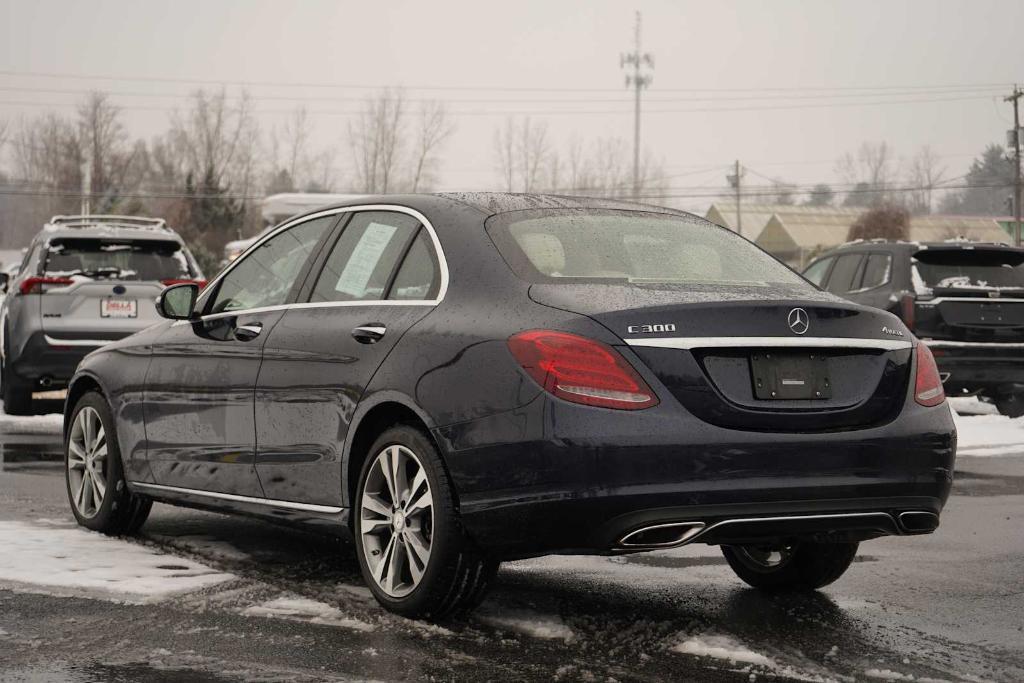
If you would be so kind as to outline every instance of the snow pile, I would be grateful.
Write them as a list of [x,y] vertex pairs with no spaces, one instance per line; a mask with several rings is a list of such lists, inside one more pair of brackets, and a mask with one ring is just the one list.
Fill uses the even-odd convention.
[[19,589],[36,592],[78,596],[83,595],[134,602],[152,602],[174,595],[193,591],[233,579],[233,575],[219,572],[191,560],[158,552],[145,547],[78,528],[58,528],[13,521],[0,521],[0,584],[10,584]]
[[958,455],[986,456],[1001,455],[1024,455],[1024,417],[1015,419],[1000,415],[961,415],[953,412],[958,434]]
[[58,435],[62,434],[63,418],[62,414],[52,414],[33,416],[11,416],[2,412],[2,403],[0,403],[0,433],[38,435]]
[[672,652],[754,665],[769,667],[775,666],[773,660],[766,656],[749,649],[733,637],[725,635],[703,635],[691,637],[671,647]]
[[325,603],[310,599],[291,595],[285,595],[271,600],[242,610],[243,616],[280,618],[341,627],[366,632],[375,630],[375,626],[366,622],[346,616],[341,610]]
[[869,678],[891,681],[911,681],[915,680],[914,676],[893,671],[886,669],[868,669],[863,673]]
[[481,613],[477,615],[481,621],[499,629],[524,634],[535,638],[553,640],[561,640],[567,643],[575,640],[575,633],[556,615],[543,614],[521,609],[502,609],[501,612],[491,611]]

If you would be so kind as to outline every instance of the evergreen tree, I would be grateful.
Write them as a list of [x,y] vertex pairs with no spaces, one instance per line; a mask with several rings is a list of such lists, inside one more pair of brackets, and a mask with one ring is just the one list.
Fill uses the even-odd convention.
[[1012,194],[1015,170],[1012,162],[1007,159],[1004,149],[996,144],[990,144],[978,159],[974,160],[965,178],[966,188],[947,195],[941,203],[941,210],[946,213],[974,215],[1007,215],[1010,211],[1008,199]]

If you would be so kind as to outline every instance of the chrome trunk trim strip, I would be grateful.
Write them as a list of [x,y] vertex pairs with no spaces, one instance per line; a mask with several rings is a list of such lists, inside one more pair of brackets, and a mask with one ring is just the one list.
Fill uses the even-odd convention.
[[746,348],[750,347],[763,348],[844,348],[890,350],[912,349],[912,342],[908,340],[900,340],[830,337],[785,337],[763,336],[735,336],[733,337],[682,337],[660,338],[629,338],[624,340],[628,345],[649,347],[679,349],[722,348]]

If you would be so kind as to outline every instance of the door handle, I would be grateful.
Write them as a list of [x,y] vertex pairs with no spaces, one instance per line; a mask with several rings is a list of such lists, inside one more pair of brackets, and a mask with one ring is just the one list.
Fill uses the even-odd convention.
[[357,327],[352,330],[352,335],[355,340],[364,344],[373,344],[380,340],[386,332],[386,326],[380,323],[371,323]]
[[250,341],[256,338],[261,334],[263,326],[262,323],[257,322],[238,325],[234,330],[234,336],[237,341]]

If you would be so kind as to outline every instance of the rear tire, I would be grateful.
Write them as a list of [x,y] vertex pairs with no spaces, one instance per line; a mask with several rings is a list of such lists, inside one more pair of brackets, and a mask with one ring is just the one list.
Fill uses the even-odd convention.
[[1011,393],[998,396],[993,400],[1000,414],[1013,418],[1024,417],[1024,394],[1018,393]]
[[28,415],[32,413],[32,387],[30,383],[16,376],[12,371],[7,368],[7,363],[3,362],[0,366],[0,389],[2,396],[4,412],[10,415]]
[[146,520],[152,507],[152,501],[129,490],[125,479],[114,419],[104,397],[96,391],[89,391],[81,397],[72,412],[65,438],[65,472],[66,488],[72,511],[79,525],[109,535],[124,535],[136,533]]
[[378,601],[385,609],[406,617],[436,620],[471,610],[481,602],[498,569],[498,562],[485,556],[466,535],[457,512],[451,485],[436,448],[426,434],[410,426],[400,425],[387,430],[375,441],[361,471],[357,493],[352,509],[356,550],[364,580]]
[[806,542],[785,546],[722,546],[722,551],[728,563],[740,579],[756,588],[774,590],[794,589],[801,590],[811,590],[823,587],[837,580],[851,565],[858,549],[858,543],[819,543]]

